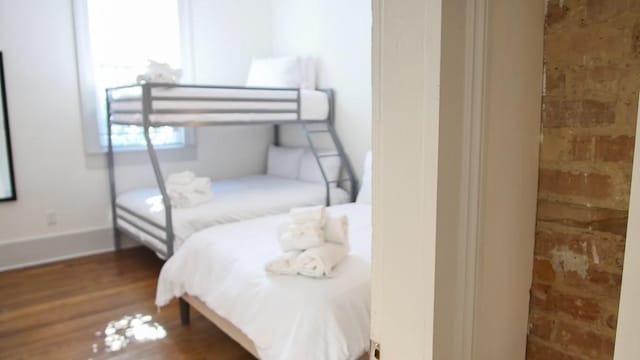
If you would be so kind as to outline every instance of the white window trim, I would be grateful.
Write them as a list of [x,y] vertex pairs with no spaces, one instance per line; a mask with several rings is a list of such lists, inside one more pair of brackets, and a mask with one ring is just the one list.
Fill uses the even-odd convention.
[[[97,118],[96,89],[94,80],[92,55],[90,51],[79,51],[79,49],[90,49],[90,43],[87,0],[73,0],[73,13],[75,44],[76,60],[80,101],[85,150],[89,154],[101,154],[107,152],[107,148],[101,145]],[[193,47],[191,0],[178,0],[181,56],[183,82],[191,82],[194,78]],[[175,145],[155,146],[160,149],[178,149],[196,146],[196,132],[194,128],[185,128],[185,145]],[[147,150],[144,146],[117,147],[113,150],[120,152],[137,151]]]

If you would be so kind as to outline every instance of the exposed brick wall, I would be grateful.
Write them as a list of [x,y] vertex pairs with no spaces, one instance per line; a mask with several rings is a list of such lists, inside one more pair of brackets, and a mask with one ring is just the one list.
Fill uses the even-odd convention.
[[527,359],[534,360],[612,359],[614,347],[626,228],[640,77],[640,0],[549,0],[547,8],[544,43],[545,87],[543,98],[539,193],[533,283],[531,297]]

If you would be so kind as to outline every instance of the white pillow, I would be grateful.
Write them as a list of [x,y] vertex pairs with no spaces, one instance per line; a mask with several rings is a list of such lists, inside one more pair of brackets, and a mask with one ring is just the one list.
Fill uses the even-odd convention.
[[372,154],[370,150],[366,156],[364,164],[364,171],[362,180],[362,184],[356,200],[357,204],[358,203],[372,204],[372,194],[371,190],[372,186]]
[[289,87],[296,88],[300,86],[301,81],[300,60],[296,57],[281,57],[279,58],[264,58],[260,59],[256,58],[252,59],[251,65],[247,82],[247,86],[252,87]]
[[300,148],[278,147],[279,146],[270,145],[268,151],[267,170],[267,174],[288,178],[297,179],[301,160],[305,149]]
[[[300,180],[309,182],[324,183],[324,179],[317,162],[311,150],[306,148],[302,157],[298,178]],[[338,180],[340,174],[341,164],[341,159],[337,156],[328,157],[320,158],[328,181],[334,181]],[[335,187],[338,183],[331,183],[330,185]],[[323,151],[319,151],[321,154]]]
[[316,90],[316,62],[314,58],[310,57],[300,57],[300,64],[301,76],[300,89]]

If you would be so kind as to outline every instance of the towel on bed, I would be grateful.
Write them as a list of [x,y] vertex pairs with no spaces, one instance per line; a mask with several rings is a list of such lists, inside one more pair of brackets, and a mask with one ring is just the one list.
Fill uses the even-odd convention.
[[297,270],[294,265],[296,259],[301,253],[301,251],[288,251],[282,255],[268,262],[266,266],[267,271],[275,274],[286,275],[293,275],[297,273]]
[[185,172],[174,173],[169,175],[167,179],[167,184],[184,185],[188,185],[195,179],[195,175],[193,172],[189,171],[183,171]]
[[286,222],[280,225],[278,238],[281,249],[285,252],[292,250],[303,250],[322,245],[325,241],[325,236],[323,228],[319,223],[309,222],[302,224],[297,224],[289,222]]
[[289,213],[289,216],[292,222],[296,224],[302,224],[310,222],[314,222],[319,224],[320,226],[324,226],[326,209],[325,206],[313,206],[309,207],[292,208]]
[[331,216],[327,217],[324,228],[324,233],[326,241],[330,243],[338,244],[347,246],[349,244],[348,233],[348,217],[344,215],[339,216]]
[[210,189],[211,179],[204,177],[196,177],[194,173],[189,171],[185,171],[178,173],[170,174],[167,179],[166,184],[167,192],[171,201],[172,207],[179,208],[188,208],[198,206],[210,201],[212,198],[211,187]]
[[320,277],[331,276],[331,273],[334,267],[342,261],[347,255],[349,251],[349,247],[344,245],[329,243],[324,244],[324,245],[306,250],[296,257],[293,265],[297,272],[299,274],[311,277]]

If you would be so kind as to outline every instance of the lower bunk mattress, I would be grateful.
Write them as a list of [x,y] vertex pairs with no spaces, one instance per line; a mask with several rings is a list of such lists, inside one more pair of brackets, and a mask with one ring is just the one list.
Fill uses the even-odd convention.
[[[175,238],[174,251],[178,249],[193,233],[211,226],[287,212],[292,207],[319,205],[325,204],[326,193],[325,184],[295,180],[271,175],[257,175],[253,176],[213,181],[211,187],[213,194],[212,200],[204,204],[190,208],[173,208],[172,213]],[[162,255],[166,249],[166,245],[158,239],[166,239],[163,228],[166,223],[162,198],[157,188],[145,188],[119,194],[116,201],[117,224],[131,235],[151,247]],[[348,192],[340,188],[332,187],[330,192],[331,204],[342,204],[350,201]]]
[[210,228],[194,234],[174,256],[165,263],[159,278],[156,300],[158,306],[166,305],[174,298],[187,294],[196,297],[244,333],[253,343],[261,359],[284,360],[345,360],[356,359],[367,351],[369,338],[370,302],[371,205],[353,203],[327,208],[331,215],[347,215],[349,220],[349,238],[352,252],[334,269],[332,277],[319,279],[299,276],[267,274],[264,267],[268,261],[282,254],[277,241],[277,228],[286,219],[286,215],[264,217]]

